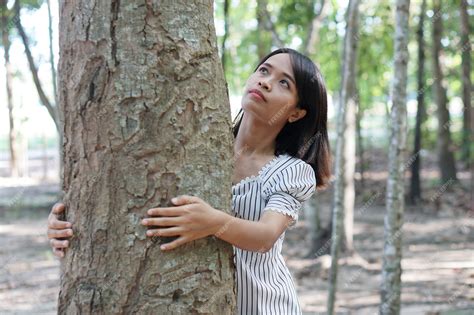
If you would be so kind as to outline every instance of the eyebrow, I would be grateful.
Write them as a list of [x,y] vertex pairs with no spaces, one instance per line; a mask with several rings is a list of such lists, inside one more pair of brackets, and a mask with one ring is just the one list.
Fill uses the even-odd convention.
[[[284,72],[283,71],[283,75],[286,77],[296,86],[295,80],[288,74]],[[271,68],[274,68],[270,63],[266,62],[261,65],[269,66],[267,67]]]

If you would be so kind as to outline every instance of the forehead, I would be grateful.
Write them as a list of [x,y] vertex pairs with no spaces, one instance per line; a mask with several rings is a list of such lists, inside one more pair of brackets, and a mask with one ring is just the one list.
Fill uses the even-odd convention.
[[270,64],[275,68],[280,71],[285,72],[293,76],[293,71],[291,63],[290,55],[287,53],[282,53],[271,56],[265,62]]

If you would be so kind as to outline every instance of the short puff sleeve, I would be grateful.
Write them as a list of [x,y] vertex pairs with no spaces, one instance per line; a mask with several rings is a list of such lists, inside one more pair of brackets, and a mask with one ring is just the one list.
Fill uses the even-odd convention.
[[293,219],[289,225],[290,228],[298,222],[298,214],[303,202],[310,198],[316,190],[316,181],[314,171],[310,165],[301,160],[300,161],[278,171],[273,174],[263,188],[263,193],[268,201],[264,208],[262,213],[265,211],[275,211],[289,216]]

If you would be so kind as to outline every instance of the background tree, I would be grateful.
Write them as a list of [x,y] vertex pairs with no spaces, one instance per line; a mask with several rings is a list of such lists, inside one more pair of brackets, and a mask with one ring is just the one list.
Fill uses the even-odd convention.
[[217,51],[211,1],[166,2],[158,4],[138,2],[102,1],[93,6],[86,0],[60,2],[60,31],[59,94],[64,134],[64,187],[67,217],[76,227],[75,236],[64,259],[58,313],[63,314],[129,313],[184,314],[233,314],[235,305],[234,276],[231,246],[213,237],[196,241],[164,254],[158,249],[162,239],[146,239],[146,229],[138,223],[148,209],[158,206],[170,206],[169,199],[177,195],[188,194],[199,196],[218,209],[230,210],[232,143],[229,108],[222,70]]
[[472,91],[471,78],[471,43],[469,37],[471,31],[471,27],[469,23],[469,16],[467,11],[468,5],[467,0],[460,0],[461,33],[462,75],[462,89],[463,111],[462,145],[462,159],[467,165],[468,170],[472,162],[470,160],[471,152],[470,148],[473,141],[471,121],[471,95]]
[[7,6],[7,0],[0,0],[0,5],[2,37],[2,44],[4,51],[5,79],[6,85],[5,84],[7,99],[7,103],[9,118],[9,142],[10,164],[10,172],[11,176],[16,177],[23,173],[20,169],[18,158],[19,151],[18,153],[17,133],[15,119],[13,95],[13,72],[10,60],[10,32],[12,24],[14,23],[12,13]]
[[425,108],[424,106],[425,84],[425,79],[424,75],[425,69],[425,60],[424,27],[424,19],[426,12],[426,0],[422,0],[419,17],[417,35],[418,50],[417,59],[418,64],[417,79],[417,108],[415,128],[413,153],[412,158],[414,159],[411,165],[410,197],[411,203],[416,204],[421,198],[421,186],[420,179],[421,157],[421,141],[422,137],[421,126],[424,119]]
[[404,207],[404,183],[407,124],[407,112],[406,108],[407,94],[407,67],[409,58],[408,53],[409,27],[409,14],[410,0],[396,0],[394,44],[393,82],[391,88],[391,113],[389,157],[389,173],[387,182],[386,205],[386,213],[384,223],[384,244],[382,274],[380,314],[400,314],[402,241],[402,231]]
[[438,128],[438,141],[437,139],[439,168],[441,175],[441,181],[457,180],[455,162],[453,152],[453,146],[450,129],[450,115],[447,102],[446,88],[441,64],[442,54],[441,40],[443,29],[443,14],[441,0],[433,0],[433,9],[434,13],[433,20],[432,38],[433,44],[433,51],[432,55],[434,80],[433,86],[434,90],[434,97],[437,108]]
[[356,101],[354,97],[356,72],[355,65],[357,58],[358,10],[359,0],[350,0],[347,9],[347,25],[344,39],[343,58],[343,70],[341,80],[341,87],[338,111],[338,131],[335,163],[336,175],[336,181],[335,186],[332,231],[330,286],[328,298],[328,314],[334,314],[334,308],[337,279],[337,268],[340,246],[344,245],[345,249],[350,252],[352,249],[352,222],[353,218],[354,200],[354,187],[355,143],[355,119]]
[[58,115],[59,115],[57,106],[50,101],[45,92],[42,86],[41,81],[38,75],[38,67],[37,67],[30,49],[29,40],[27,35],[22,25],[20,12],[21,8],[20,0],[16,0],[14,6],[15,15],[16,15],[15,23],[18,33],[22,40],[24,46],[27,59],[30,71],[42,105],[45,106],[54,122],[59,134],[60,134],[59,119]]

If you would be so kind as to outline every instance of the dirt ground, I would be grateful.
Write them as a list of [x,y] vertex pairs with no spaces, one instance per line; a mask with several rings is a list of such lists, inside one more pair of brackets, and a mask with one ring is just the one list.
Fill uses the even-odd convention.
[[[426,197],[418,207],[407,206],[404,218],[403,237],[402,314],[474,314],[474,220],[469,180],[465,179],[462,184],[449,187],[434,184],[424,191]],[[59,284],[59,260],[52,255],[46,237],[46,221],[49,206],[54,203],[58,185],[54,182],[10,187],[0,182],[0,314],[55,314]],[[338,278],[337,314],[378,314],[380,275],[383,242],[384,194],[377,189],[386,185],[379,180],[365,183],[364,193],[358,191],[355,215],[354,238],[355,255],[341,259]],[[311,259],[305,258],[309,247],[307,214],[303,213],[296,227],[287,231],[284,249],[285,258],[296,283],[300,302],[305,314],[324,314],[328,290],[329,256],[324,255]],[[327,221],[331,200],[331,190],[317,195],[323,219]]]

